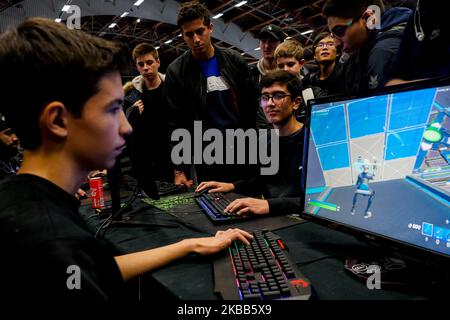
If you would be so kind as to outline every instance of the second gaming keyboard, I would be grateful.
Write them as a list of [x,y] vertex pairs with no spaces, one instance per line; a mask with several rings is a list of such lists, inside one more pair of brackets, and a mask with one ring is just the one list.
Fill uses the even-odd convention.
[[219,294],[224,300],[258,300],[287,299],[304,300],[309,299],[311,292],[311,288],[309,280],[302,274],[289,254],[287,248],[279,236],[269,231],[255,231],[253,240],[250,245],[246,246],[240,242],[234,241],[230,247],[227,254],[215,260],[214,265],[215,292]]
[[203,193],[203,194],[195,198],[197,203],[214,223],[223,223],[234,222],[237,220],[244,220],[250,218],[247,216],[239,216],[234,213],[226,212],[225,209],[233,200],[243,197],[243,196],[233,193]]

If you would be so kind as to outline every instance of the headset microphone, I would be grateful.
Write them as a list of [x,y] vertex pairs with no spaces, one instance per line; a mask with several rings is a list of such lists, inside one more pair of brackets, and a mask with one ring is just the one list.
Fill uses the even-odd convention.
[[425,34],[423,30],[421,25],[420,12],[419,6],[420,4],[420,0],[418,0],[416,9],[414,13],[414,24],[415,34],[418,41],[421,42],[425,39]]

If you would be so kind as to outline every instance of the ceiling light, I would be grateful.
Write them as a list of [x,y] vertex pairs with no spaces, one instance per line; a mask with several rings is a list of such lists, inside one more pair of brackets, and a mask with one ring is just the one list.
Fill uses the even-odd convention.
[[137,19],[136,22],[136,23],[140,23],[141,21],[141,19]]
[[62,9],[63,12],[68,12],[71,6],[69,5],[64,5]]
[[170,39],[164,42],[165,44],[169,44],[173,42],[173,41],[174,40]]
[[311,33],[315,31],[313,30],[307,30],[309,31],[302,32],[301,35],[306,35]]
[[123,18],[127,16],[128,14],[129,16],[129,12],[125,12],[119,17]]
[[113,23],[109,25],[108,28],[114,28],[116,25],[117,27],[117,23]]
[[236,7],[240,7],[246,4],[248,1],[243,1],[239,2],[239,3],[234,6]]
[[135,6],[139,6],[145,1],[143,0],[139,0],[135,2],[134,5]]
[[223,13],[218,13],[220,14],[217,14],[211,18],[215,19],[218,19],[224,15]]
[[262,48],[258,47],[254,49],[254,51],[258,51]]

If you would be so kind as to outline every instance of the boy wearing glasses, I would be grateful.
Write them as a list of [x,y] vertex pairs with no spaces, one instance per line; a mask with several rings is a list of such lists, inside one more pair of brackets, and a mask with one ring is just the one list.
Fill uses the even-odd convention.
[[329,30],[337,40],[337,44],[343,47],[343,56],[348,58],[344,80],[345,94],[356,94],[383,86],[388,78],[392,63],[398,51],[402,38],[403,31],[410,14],[412,10],[405,8],[391,8],[386,11],[382,0],[328,0],[323,7],[323,13],[327,20]]
[[[229,204],[226,210],[241,215],[291,214],[300,212],[300,184],[304,133],[303,124],[297,121],[295,113],[301,106],[302,85],[299,77],[285,70],[276,70],[262,77],[260,84],[261,91],[260,105],[268,121],[274,128],[279,130],[279,171],[274,175],[268,176],[260,175],[252,179],[229,183],[213,181],[201,182],[196,191],[200,192],[205,189],[209,189],[209,192],[236,192],[254,197],[238,199]],[[264,198],[260,198],[261,194]]]
[[[223,132],[227,129],[243,129],[254,128],[256,124],[256,114],[258,109],[256,89],[251,80],[249,68],[242,56],[235,51],[214,46],[211,41],[213,26],[210,19],[210,14],[205,5],[197,2],[189,2],[181,4],[177,18],[177,23],[181,30],[183,38],[190,50],[181,55],[168,67],[164,87],[165,96],[169,104],[169,129],[185,128],[192,132],[194,120],[201,120],[203,129],[215,128]],[[218,179],[228,181],[248,176],[249,168],[244,165],[195,165],[198,181],[205,180]],[[194,183],[188,179],[188,171],[191,167],[187,164],[175,168],[175,183],[190,186]]]
[[323,32],[316,36],[313,43],[314,58],[319,67],[318,72],[310,76],[309,83],[313,90],[315,98],[318,98],[336,94],[343,92],[342,79],[343,65],[337,60],[340,55],[340,51],[337,47],[334,39],[329,33]]

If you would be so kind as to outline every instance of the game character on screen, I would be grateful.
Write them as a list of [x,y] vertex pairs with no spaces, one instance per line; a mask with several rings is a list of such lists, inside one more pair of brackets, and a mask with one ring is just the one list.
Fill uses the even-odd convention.
[[355,207],[357,201],[358,195],[369,197],[367,205],[364,216],[364,218],[369,219],[372,215],[370,209],[375,193],[375,191],[369,187],[369,181],[374,179],[375,175],[376,163],[376,159],[371,163],[366,159],[362,160],[361,156],[359,156],[357,162],[357,167],[360,172],[356,184],[357,189],[356,190],[353,198],[353,202],[351,211],[351,215],[355,215],[356,211]]

